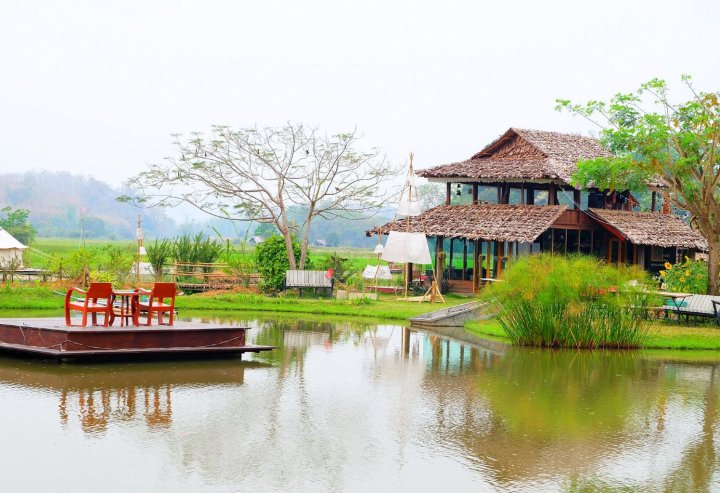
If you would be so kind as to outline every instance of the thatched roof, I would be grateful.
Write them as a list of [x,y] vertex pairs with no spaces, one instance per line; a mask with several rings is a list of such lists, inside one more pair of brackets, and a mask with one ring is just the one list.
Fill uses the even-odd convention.
[[615,229],[632,242],[639,245],[652,245],[664,247],[677,247],[707,250],[707,241],[698,233],[676,216],[670,214],[648,213],[599,209],[589,209],[588,213]]
[[458,178],[481,179],[485,181],[502,181],[547,180],[568,183],[579,160],[611,156],[608,150],[601,146],[597,139],[575,135],[552,132],[511,128],[499,138],[465,161],[435,167],[418,171],[416,175],[427,178]]
[[473,239],[528,242],[533,242],[538,236],[552,225],[567,208],[563,205],[547,206],[480,204],[476,205],[467,205],[439,206],[424,212],[418,216],[394,221],[367,231],[368,236],[375,234],[387,234],[391,231],[421,232],[429,236],[455,237]]

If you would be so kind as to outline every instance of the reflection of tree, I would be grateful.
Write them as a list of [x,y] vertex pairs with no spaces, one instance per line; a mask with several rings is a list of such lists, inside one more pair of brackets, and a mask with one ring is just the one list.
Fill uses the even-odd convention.
[[[428,357],[429,366],[424,383],[425,394],[434,401],[435,415],[427,425],[427,442],[460,449],[464,456],[473,457],[481,471],[490,471],[498,485],[509,488],[514,484],[533,485],[536,480],[568,481],[572,490],[612,489],[617,486],[618,477],[602,472],[614,463],[621,464],[628,457],[653,462],[653,456],[678,437],[668,433],[665,422],[677,422],[685,407],[695,408],[700,401],[691,399],[699,377],[687,377],[683,367],[645,359],[638,353],[509,349],[505,355],[469,347],[471,364],[464,364],[466,353],[441,338],[429,338]],[[660,471],[661,475],[628,480],[635,487],[655,489],[666,480],[666,491],[707,490],[716,471],[717,459],[714,444],[714,428],[717,415],[717,393],[714,370],[705,394],[702,433],[697,441],[690,441],[675,471]],[[703,367],[689,365],[689,374]]]
[[715,447],[715,437],[714,433],[718,411],[718,404],[716,375],[717,365],[713,365],[705,394],[703,413],[702,430],[700,438],[685,450],[681,461],[672,473],[668,475],[669,479],[664,486],[664,490],[669,492],[684,491],[709,491],[718,462],[717,453]]

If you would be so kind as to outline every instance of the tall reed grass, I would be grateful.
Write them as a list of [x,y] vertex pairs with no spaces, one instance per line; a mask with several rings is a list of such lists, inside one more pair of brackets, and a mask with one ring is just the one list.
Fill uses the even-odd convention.
[[649,280],[645,272],[638,268],[609,266],[591,257],[583,256],[558,257],[547,255],[537,255],[518,259],[509,266],[503,283],[495,283],[485,294],[501,305],[498,321],[514,344],[548,347],[591,348],[637,348],[648,338],[648,327],[643,316],[648,304],[648,296],[645,287]]

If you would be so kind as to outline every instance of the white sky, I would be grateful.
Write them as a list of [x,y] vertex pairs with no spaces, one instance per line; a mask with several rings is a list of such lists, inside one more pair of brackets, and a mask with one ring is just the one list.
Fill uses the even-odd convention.
[[196,1],[0,1],[0,172],[32,170],[64,170],[90,175],[116,185],[172,152],[169,134],[205,131],[214,123],[236,126],[280,125],[289,120],[319,126],[330,133],[356,127],[363,133],[365,146],[384,148],[393,163],[402,163],[413,149],[418,168],[465,159],[511,126],[586,133],[592,129],[586,121],[553,111],[555,98],[606,99],[616,92],[632,90],[651,77],[663,77],[678,87],[681,73],[691,73],[699,89],[719,91],[720,2],[712,1],[483,1]]

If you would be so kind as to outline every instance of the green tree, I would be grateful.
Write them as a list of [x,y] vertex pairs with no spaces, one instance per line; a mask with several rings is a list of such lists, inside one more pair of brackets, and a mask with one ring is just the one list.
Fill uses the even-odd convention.
[[601,141],[613,152],[613,156],[581,161],[573,178],[575,186],[586,186],[591,183],[600,189],[641,191],[654,181],[667,190],[670,202],[675,206],[692,214],[691,222],[707,240],[709,252],[707,293],[718,295],[720,263],[720,92],[708,93],[696,91],[687,75],[681,79],[689,91],[687,102],[675,103],[669,99],[666,81],[654,79],[642,85],[636,93],[616,94],[609,102],[591,101],[585,104],[574,104],[568,100],[558,100],[557,110],[567,110],[584,117],[601,127]]
[[29,221],[30,210],[24,209],[17,209],[13,210],[12,207],[8,206],[0,210],[5,217],[0,219],[0,228],[4,229],[19,241],[25,245],[29,245],[35,237],[35,230]]
[[[258,271],[261,276],[260,289],[264,291],[279,291],[283,286],[286,271],[291,268],[285,246],[285,238],[276,234],[257,246],[254,253],[255,257],[255,261]],[[293,238],[292,245],[296,262],[300,256],[300,244]]]
[[261,223],[254,229],[254,235],[260,236],[264,238],[268,238],[274,235],[278,235],[279,231],[275,225],[271,223]]

